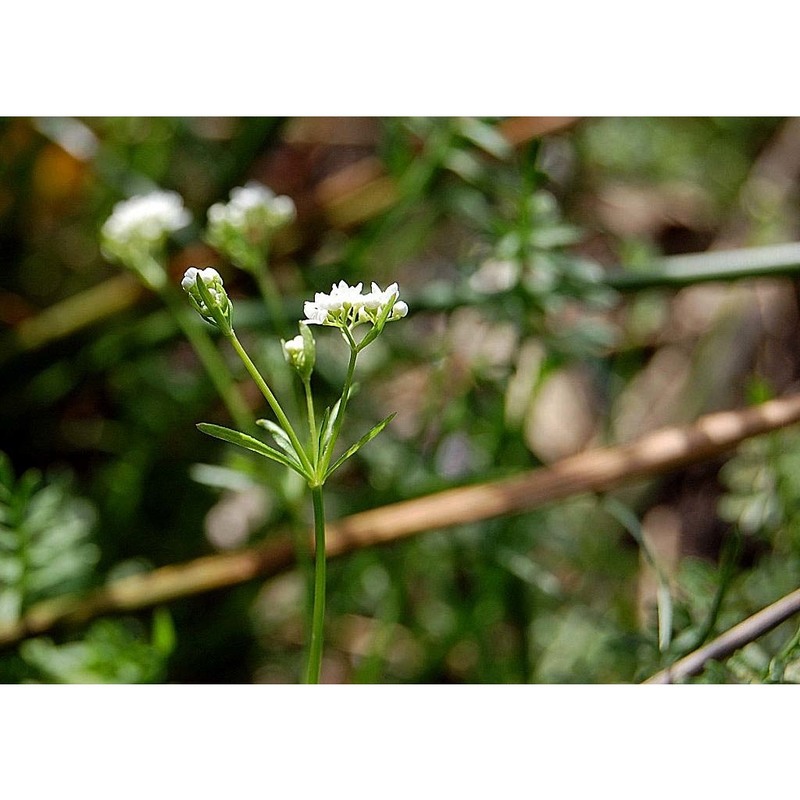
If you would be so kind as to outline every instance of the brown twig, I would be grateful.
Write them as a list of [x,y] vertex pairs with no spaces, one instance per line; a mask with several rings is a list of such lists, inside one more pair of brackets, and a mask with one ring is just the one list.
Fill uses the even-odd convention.
[[[719,456],[745,439],[800,422],[800,394],[771,401],[755,407],[706,415],[691,425],[666,428],[644,436],[629,444],[602,448],[575,455],[549,467],[536,469],[516,477],[448,490],[430,496],[402,502],[353,515],[328,525],[328,554],[333,557],[363,547],[392,542],[419,533],[526,511],[572,495],[609,490],[618,485]],[[204,557],[184,564],[156,569],[150,573],[127,577],[84,596],[69,596],[41,603],[29,610],[19,622],[0,629],[0,646],[9,646],[29,636],[41,634],[61,625],[79,625],[101,615],[128,612],[155,606],[166,602],[274,575],[294,565],[294,552],[289,538],[279,538],[240,552]]]
[[701,672],[710,660],[721,660],[731,655],[737,650],[764,635],[800,611],[800,589],[797,589],[774,603],[741,622],[718,637],[708,644],[689,654],[672,665],[647,679],[645,684],[665,684],[678,682]]

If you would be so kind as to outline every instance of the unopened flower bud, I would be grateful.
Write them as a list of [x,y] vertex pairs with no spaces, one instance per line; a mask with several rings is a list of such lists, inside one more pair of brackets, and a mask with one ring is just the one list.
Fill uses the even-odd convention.
[[315,343],[310,330],[307,325],[301,322],[300,327],[301,333],[288,341],[282,341],[283,352],[287,362],[298,372],[303,380],[307,381],[312,373],[315,362],[316,352]]
[[391,320],[396,320],[402,318],[406,316],[408,312],[408,306],[406,302],[399,300],[393,305],[389,318]]
[[220,328],[223,333],[229,334],[231,330],[231,323],[232,305],[225,290],[222,279],[217,270],[212,267],[201,269],[190,267],[186,272],[181,282],[182,288],[186,291],[193,306],[204,319]]

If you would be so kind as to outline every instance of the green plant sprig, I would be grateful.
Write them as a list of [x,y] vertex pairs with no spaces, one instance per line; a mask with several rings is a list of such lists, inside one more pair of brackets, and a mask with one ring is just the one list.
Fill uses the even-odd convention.
[[[289,341],[282,341],[284,356],[303,384],[306,401],[308,442],[303,444],[279,401],[237,337],[232,322],[233,308],[218,272],[209,266],[203,270],[192,267],[185,274],[182,285],[196,311],[229,341],[274,413],[276,420],[260,419],[256,423],[272,435],[275,447],[240,431],[208,423],[198,423],[201,432],[259,454],[296,472],[304,478],[311,492],[314,517],[314,548],[313,603],[308,661],[305,677],[306,683],[318,683],[320,679],[323,644],[326,574],[325,521],[323,487],[329,477],[385,428],[396,414],[391,414],[378,423],[333,461],[352,389],[358,355],[380,335],[389,321],[403,318],[408,312],[407,304],[400,300],[397,285],[393,284],[384,291],[373,282],[371,292],[362,293],[362,284],[352,287],[342,282],[333,286],[330,294],[317,293],[314,301],[305,302],[304,311],[307,318],[299,323],[300,333]],[[309,325],[336,327],[349,347],[349,361],[339,400],[332,408],[326,408],[318,424],[310,378],[316,362],[316,345]],[[361,325],[369,326],[365,334],[357,339],[354,330]]]

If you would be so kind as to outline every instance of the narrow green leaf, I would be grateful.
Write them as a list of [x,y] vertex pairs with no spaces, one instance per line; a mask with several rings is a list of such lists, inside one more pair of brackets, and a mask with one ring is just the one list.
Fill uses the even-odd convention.
[[370,441],[381,432],[396,415],[395,411],[376,425],[356,443],[349,448],[326,472],[326,479],[348,459],[352,456],[362,447]]
[[332,408],[328,407],[325,411],[320,429],[320,453],[323,457],[331,444],[331,440],[335,424],[339,411],[341,403],[341,398]]
[[285,452],[290,458],[299,461],[288,435],[283,428],[273,421],[266,419],[257,419],[256,424],[270,432],[279,448]]
[[319,426],[318,437],[319,452],[324,453],[324,445],[323,447],[325,432],[327,430],[332,408],[326,406]]
[[209,423],[198,423],[197,428],[208,435],[239,446],[257,453],[280,463],[294,470],[307,479],[311,479],[299,463],[295,460],[252,437],[237,431]]

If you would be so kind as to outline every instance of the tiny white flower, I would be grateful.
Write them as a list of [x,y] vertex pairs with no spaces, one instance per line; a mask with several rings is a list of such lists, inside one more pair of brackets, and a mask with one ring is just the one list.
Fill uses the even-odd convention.
[[195,267],[189,267],[186,271],[181,283],[182,288],[188,292],[196,288],[196,281],[198,274],[203,282],[210,290],[223,285],[222,279],[217,270],[212,267],[207,267],[203,269],[199,269]]
[[306,317],[304,321],[308,324],[325,324],[328,316],[328,310],[322,307],[317,302],[306,301],[304,304],[304,313]]
[[210,224],[221,224],[228,220],[228,210],[227,206],[221,203],[215,203],[207,210],[207,217]]
[[294,218],[296,211],[295,205],[290,197],[281,195],[274,198],[271,205],[273,214],[277,219],[286,220],[288,221]]
[[391,284],[384,292],[374,281],[371,285],[371,292],[366,296],[364,306],[369,309],[380,309],[399,296],[398,283]]
[[304,352],[305,344],[302,335],[298,334],[291,340],[284,342],[283,348],[287,358],[291,359],[292,357]]
[[346,304],[352,307],[359,307],[363,305],[364,298],[361,292],[363,284],[361,283],[351,287],[345,281],[340,281],[338,285],[333,285],[330,297],[331,302],[343,308]]
[[190,292],[196,285],[196,280],[197,274],[201,271],[195,267],[189,267],[186,271],[180,285],[185,291]]
[[408,306],[406,302],[399,300],[394,304],[389,319],[394,320],[402,318],[406,316],[408,312]]

